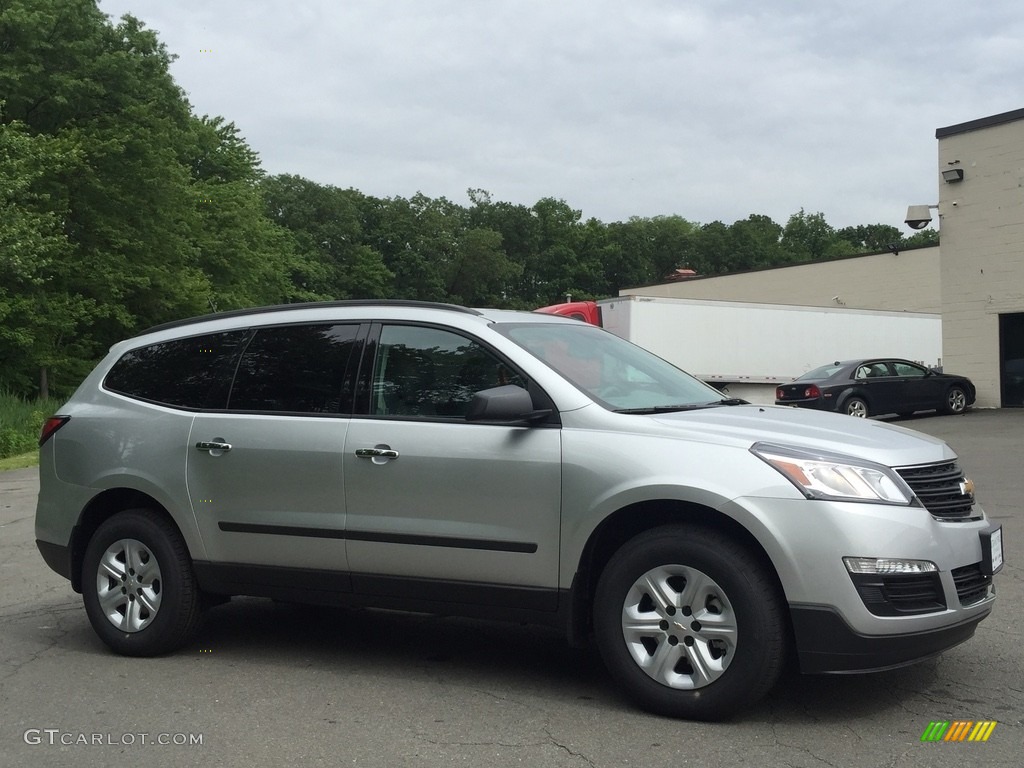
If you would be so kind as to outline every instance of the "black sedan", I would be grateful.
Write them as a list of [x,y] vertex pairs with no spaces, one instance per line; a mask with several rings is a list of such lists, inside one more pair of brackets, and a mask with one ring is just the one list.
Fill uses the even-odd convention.
[[976,390],[971,381],[963,376],[940,373],[910,361],[887,358],[837,362],[811,370],[790,383],[779,386],[776,391],[776,404],[796,406],[838,412],[863,418],[894,413],[907,417],[917,411],[934,410],[950,414],[959,414],[975,402]]

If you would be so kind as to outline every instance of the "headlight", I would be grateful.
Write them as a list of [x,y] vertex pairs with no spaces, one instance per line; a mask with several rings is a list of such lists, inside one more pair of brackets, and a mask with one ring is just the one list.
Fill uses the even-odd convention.
[[891,469],[882,465],[843,456],[813,453],[787,447],[758,443],[751,447],[751,452],[776,469],[795,485],[808,498],[910,505],[915,495],[903,480]]

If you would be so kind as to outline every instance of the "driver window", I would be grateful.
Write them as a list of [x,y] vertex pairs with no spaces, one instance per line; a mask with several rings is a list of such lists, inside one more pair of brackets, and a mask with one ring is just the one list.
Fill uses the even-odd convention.
[[383,327],[374,363],[371,415],[383,416],[461,418],[465,416],[470,401],[477,391],[510,384],[526,387],[523,379],[475,341],[451,332],[432,328],[396,325]]

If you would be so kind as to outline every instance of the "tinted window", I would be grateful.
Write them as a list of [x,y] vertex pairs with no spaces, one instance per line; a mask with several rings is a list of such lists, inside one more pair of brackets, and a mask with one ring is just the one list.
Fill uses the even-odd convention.
[[375,357],[370,413],[376,415],[463,417],[475,392],[508,384],[526,386],[522,377],[514,373],[501,361],[475,341],[444,330],[411,326],[386,326],[382,330]]
[[128,352],[118,360],[105,378],[104,385],[107,389],[130,396],[169,405],[201,409],[219,409],[225,406],[235,361],[248,332],[244,330],[199,336],[156,344]]
[[234,410],[312,413],[342,413],[351,411],[351,393],[344,385],[345,371],[355,344],[358,325],[319,325],[266,328],[258,330],[242,356],[232,389],[228,407]]

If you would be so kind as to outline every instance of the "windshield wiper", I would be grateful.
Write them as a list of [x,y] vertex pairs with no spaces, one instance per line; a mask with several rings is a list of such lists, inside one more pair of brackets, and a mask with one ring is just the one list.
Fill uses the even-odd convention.
[[729,406],[738,405],[746,405],[750,402],[739,398],[725,398],[720,400],[704,403],[699,403],[664,405],[636,408],[615,409],[615,413],[646,415],[655,414],[677,412],[717,407],[723,405]]
[[667,413],[700,409],[711,407],[718,403],[692,403],[688,404],[662,405],[639,408],[616,409],[612,412],[627,414],[650,414]]

